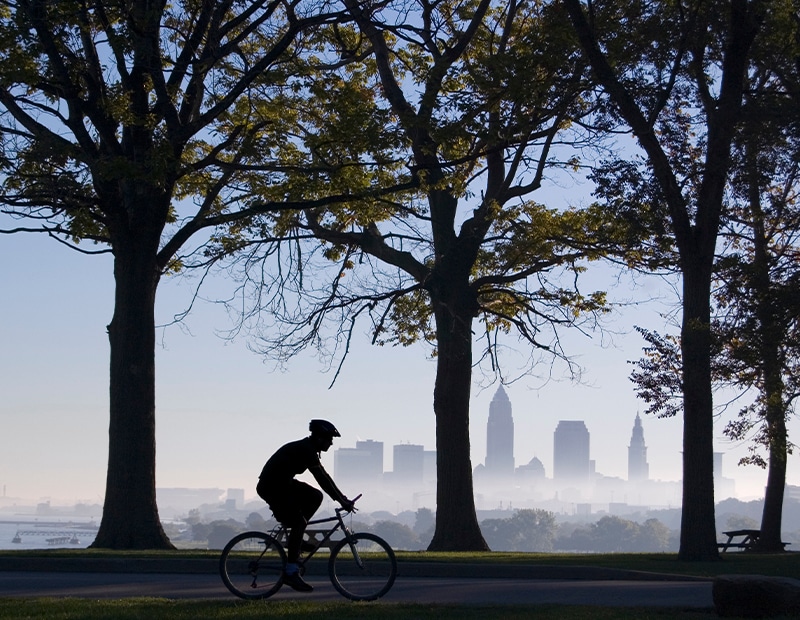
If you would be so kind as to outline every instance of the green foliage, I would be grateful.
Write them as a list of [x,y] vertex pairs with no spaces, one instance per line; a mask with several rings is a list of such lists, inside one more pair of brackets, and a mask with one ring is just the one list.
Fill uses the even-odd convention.
[[402,550],[407,550],[420,549],[421,547],[418,537],[414,531],[408,526],[395,521],[387,520],[381,520],[372,525],[369,529],[376,534],[388,542],[393,549]]
[[636,362],[628,361],[638,369],[631,372],[630,378],[636,387],[637,394],[648,406],[646,413],[654,414],[660,417],[671,417],[679,414],[682,408],[683,384],[682,378],[683,370],[679,338],[671,335],[664,336],[637,326],[635,328],[650,345],[643,349],[645,356]]
[[[481,320],[490,342],[499,335],[516,333],[533,345],[564,356],[551,332],[556,327],[595,322],[609,309],[604,292],[580,290],[575,282],[590,260],[627,255],[637,232],[627,221],[597,206],[553,208],[529,199],[549,170],[576,169],[580,164],[572,151],[563,161],[561,142],[589,143],[576,124],[592,116],[586,97],[590,88],[575,40],[559,4],[508,4],[474,1],[469,12],[462,3],[440,2],[424,20],[414,4],[402,18],[378,6],[372,21],[334,27],[320,30],[318,54],[303,65],[306,73],[293,87],[308,94],[295,110],[303,130],[293,140],[313,157],[289,184],[312,195],[341,190],[350,199],[320,208],[277,214],[269,225],[276,235],[314,236],[316,242],[298,243],[298,253],[284,254],[284,265],[302,270],[303,278],[282,277],[264,285],[275,293],[260,310],[276,318],[265,323],[263,351],[283,357],[311,344],[335,350],[350,337],[356,318],[369,320],[373,342],[382,345],[428,342],[434,355],[440,354],[435,309],[444,303]],[[269,200],[269,189],[254,179],[253,190]],[[335,68],[319,81],[318,65],[324,62]],[[285,304],[287,285],[293,304]]]
[[661,552],[673,550],[673,542],[670,530],[662,523],[656,519],[648,519],[642,524],[615,516],[606,516],[591,525],[577,527],[567,536],[557,538],[556,548],[573,551],[606,553],[645,552]]
[[271,529],[271,525],[260,513],[256,512],[251,512],[247,517],[245,523],[246,527],[251,530],[267,531]]
[[[4,212],[39,223],[40,227],[76,243],[86,239],[114,247],[123,233],[155,235],[165,252],[158,258],[162,269],[175,271],[193,263],[175,254],[197,229],[218,227],[202,255],[212,258],[242,249],[254,228],[263,232],[263,223],[253,218],[252,201],[257,183],[260,197],[281,202],[291,195],[311,158],[296,137],[304,131],[301,110],[309,110],[307,83],[319,84],[327,67],[308,61],[324,37],[313,28],[333,19],[317,11],[304,17],[308,6],[266,6],[235,2],[213,16],[214,5],[192,2],[171,3],[160,11],[124,10],[116,2],[97,2],[88,7],[76,2],[45,3],[39,12],[22,3],[11,2],[0,17],[0,41],[5,42],[0,59],[0,124],[2,143],[0,199]],[[354,98],[363,89],[358,82],[338,89],[337,96]],[[320,196],[310,188],[298,195],[303,199]],[[297,35],[307,27],[306,38]]]
[[553,550],[556,527],[555,515],[548,511],[537,509],[524,509],[516,511],[509,519],[486,519],[480,523],[481,529],[487,542],[493,551],[549,552]]
[[[0,213],[23,223],[1,232],[38,232],[57,238],[71,247],[88,240],[103,247],[82,252],[113,252],[116,282],[125,293],[118,296],[110,331],[113,358],[134,341],[147,343],[146,330],[152,330],[152,313],[141,311],[142,303],[152,303],[161,275],[192,267],[208,268],[216,259],[245,249],[255,238],[284,234],[264,213],[309,205],[318,207],[332,200],[328,191],[360,191],[370,177],[345,168],[336,187],[309,183],[309,167],[316,159],[304,142],[309,127],[303,113],[313,108],[307,101],[309,80],[316,85],[332,67],[313,61],[328,26],[342,19],[335,6],[330,14],[313,0],[288,3],[178,1],[170,3],[91,2],[5,2],[0,10]],[[159,524],[152,476],[138,474],[154,470],[154,449],[130,460],[115,444],[153,446],[153,351],[139,346],[127,366],[112,364],[110,409],[113,447],[109,450],[109,490],[96,544],[111,547],[169,546]],[[368,93],[362,82],[337,84],[336,96],[353,103],[342,112],[340,124],[360,120],[356,100]],[[140,329],[144,339],[117,337]],[[137,393],[137,399],[117,398],[122,393]],[[127,485],[123,494],[114,486]]]
[[242,531],[239,526],[226,523],[213,523],[211,526],[211,530],[208,535],[208,549],[222,549],[231,538]]
[[[711,324],[713,381],[751,399],[725,427],[725,434],[735,441],[751,440],[750,453],[739,462],[766,467],[767,463],[760,450],[785,445],[786,437],[780,420],[791,413],[796,393],[798,326],[798,236],[800,217],[797,201],[797,122],[795,102],[786,86],[798,77],[790,59],[797,57],[797,23],[786,15],[787,5],[779,2],[766,18],[770,24],[756,43],[749,79],[752,85],[745,98],[746,113],[733,146],[732,164],[719,251],[714,270],[714,317]],[[680,408],[680,361],[679,340],[640,330],[651,346],[645,349],[645,357],[638,362],[639,370],[631,375],[640,395],[650,406],[648,412],[673,416]],[[612,205],[627,209],[624,196],[648,196],[648,192],[635,185],[637,174],[626,172],[631,166],[619,165],[616,174],[603,177],[603,195]],[[646,213],[646,204],[639,203],[638,211]],[[614,185],[611,179],[631,182]],[[770,422],[770,408],[776,411]]]
[[595,184],[594,194],[602,206],[613,219],[621,233],[625,235],[622,243],[627,251],[622,257],[631,268],[653,271],[661,269],[675,269],[678,262],[674,240],[668,225],[669,221],[668,209],[657,181],[638,157],[622,159],[616,159],[603,162],[590,173],[590,178]]
[[759,529],[760,525],[758,521],[749,517],[738,515],[733,515],[726,520],[726,530],[755,529]]
[[432,539],[435,527],[435,514],[430,508],[421,508],[416,511],[415,522],[413,528],[414,533],[416,534],[420,541],[422,548],[426,548]]
[[724,231],[726,247],[715,268],[719,285],[714,294],[717,310],[714,328],[720,351],[716,366],[720,380],[742,392],[754,394],[752,402],[740,409],[738,417],[727,425],[725,433],[734,440],[752,439],[750,454],[739,462],[767,466],[761,451],[766,448],[773,463],[783,463],[793,447],[786,437],[785,420],[791,415],[798,392],[798,353],[800,349],[800,297],[797,293],[800,274],[798,270],[800,217],[798,175],[798,99],[793,86],[800,78],[797,62],[800,27],[787,4],[781,2],[766,16],[767,30],[757,43],[750,79],[752,87],[745,102],[747,113],[733,151],[734,170]]

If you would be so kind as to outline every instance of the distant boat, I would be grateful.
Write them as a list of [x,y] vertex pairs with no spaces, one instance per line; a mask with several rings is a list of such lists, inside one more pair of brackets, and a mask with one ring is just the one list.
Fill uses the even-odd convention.
[[21,543],[22,541],[20,536],[18,532],[17,532],[13,538],[12,541],[12,543]]
[[73,537],[69,540],[70,544],[80,544],[80,540],[78,539],[77,535],[73,535]]

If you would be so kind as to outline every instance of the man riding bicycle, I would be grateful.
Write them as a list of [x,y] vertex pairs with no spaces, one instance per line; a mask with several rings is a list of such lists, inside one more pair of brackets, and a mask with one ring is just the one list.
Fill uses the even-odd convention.
[[284,445],[271,456],[262,469],[256,489],[259,496],[266,501],[277,520],[290,530],[287,545],[287,562],[284,582],[297,591],[310,592],[314,588],[299,575],[298,560],[304,545],[303,536],[308,522],[320,506],[323,496],[319,490],[294,478],[308,469],[325,492],[347,510],[353,510],[353,502],[341,492],[320,462],[320,452],[330,449],[334,437],[342,436],[331,422],[314,418],[309,424],[310,436]]

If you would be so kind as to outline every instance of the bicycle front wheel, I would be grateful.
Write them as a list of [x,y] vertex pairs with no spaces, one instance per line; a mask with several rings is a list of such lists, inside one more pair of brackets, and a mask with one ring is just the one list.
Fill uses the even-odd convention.
[[244,599],[262,599],[270,596],[279,590],[283,583],[283,577],[287,560],[285,552],[281,544],[271,536],[265,533],[252,531],[239,534],[229,541],[222,551],[219,564],[220,575],[227,588],[235,595]]
[[395,555],[388,543],[381,538],[371,533],[353,533],[350,538],[343,539],[332,549],[329,561],[329,575],[333,585],[342,595],[351,600],[364,601],[374,600],[386,594],[394,583],[397,572],[397,564]]

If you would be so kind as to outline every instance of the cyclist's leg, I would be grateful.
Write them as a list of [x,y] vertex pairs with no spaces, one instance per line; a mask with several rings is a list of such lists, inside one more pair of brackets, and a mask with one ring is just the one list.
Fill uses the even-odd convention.
[[292,506],[287,506],[284,516],[289,521],[281,519],[276,513],[277,518],[286,526],[290,528],[287,544],[287,555],[289,563],[296,563],[299,559],[303,537],[308,522],[313,516],[321,504],[323,495],[319,490],[303,482],[295,480],[291,486],[291,499]]
[[299,564],[300,554],[303,538],[308,521],[318,508],[322,500],[322,492],[300,481],[294,481],[279,496],[269,495],[266,498],[274,515],[289,531],[287,543],[287,561],[284,582],[295,590],[308,592],[314,589],[304,581],[299,572]]
[[321,504],[323,496],[321,491],[303,482],[293,479],[288,486],[279,489],[271,488],[266,481],[260,481],[257,490],[258,495],[267,502],[276,519],[290,531],[287,540],[287,556],[289,562],[296,562],[299,558],[304,533],[308,522],[316,512]]

